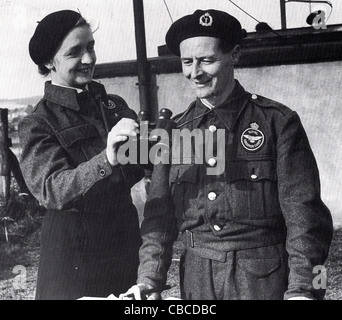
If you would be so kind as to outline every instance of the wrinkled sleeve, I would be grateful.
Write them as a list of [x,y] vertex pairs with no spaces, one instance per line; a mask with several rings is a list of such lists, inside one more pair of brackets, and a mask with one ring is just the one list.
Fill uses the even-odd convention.
[[143,243],[140,249],[140,264],[138,274],[138,283],[143,283],[150,284],[158,290],[162,291],[166,283],[168,270],[172,261],[173,243],[177,239],[178,233],[176,223],[176,219],[174,213],[171,192],[169,185],[169,166],[164,164],[155,165],[151,180],[151,187],[144,211],[144,219],[141,228],[141,232]]
[[114,169],[108,163],[105,150],[88,161],[82,163],[75,167],[70,162],[66,153],[56,138],[52,130],[43,119],[31,115],[23,119],[19,124],[19,137],[22,150],[20,160],[20,164],[23,175],[29,189],[42,206],[48,209],[61,210],[72,208],[75,202],[79,199],[96,183],[112,174]]
[[325,292],[324,288],[314,288],[314,278],[318,275],[314,271],[314,267],[324,264],[328,254],[332,238],[333,231],[331,214],[321,199],[319,174],[315,158],[310,147],[308,139],[300,120],[296,112],[292,112],[286,116],[285,120],[280,127],[277,146],[278,158],[277,168],[278,172],[279,199],[287,228],[287,237],[286,246],[289,256],[289,266],[290,272],[288,289],[283,298],[287,299],[295,296],[303,296],[316,299],[322,299]]

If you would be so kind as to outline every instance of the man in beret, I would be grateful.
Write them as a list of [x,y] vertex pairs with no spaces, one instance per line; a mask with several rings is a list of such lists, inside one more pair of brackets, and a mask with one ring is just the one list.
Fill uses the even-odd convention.
[[[208,169],[217,167],[220,158],[203,156],[202,163],[195,162],[195,154],[191,154],[191,164],[173,162],[173,156],[188,150],[171,148],[170,165],[156,165],[152,177],[151,192],[147,201],[141,230],[143,239],[137,285],[121,296],[128,299],[130,294],[137,298],[158,299],[166,283],[168,269],[171,263],[173,242],[179,234],[185,246],[180,263],[180,276],[181,298],[191,300],[222,300],[239,299],[252,300],[285,299],[323,299],[325,288],[315,285],[315,266],[324,264],[332,238],[332,219],[328,209],[321,200],[318,169],[304,129],[296,112],[275,101],[247,92],[234,77],[234,66],[238,63],[244,33],[238,20],[225,12],[214,10],[198,10],[192,14],[179,19],[170,28],[166,36],[166,44],[174,54],[180,56],[184,75],[189,81],[197,98],[183,114],[174,117],[178,128],[201,131],[218,143],[217,148],[224,152],[224,172],[219,171],[215,174],[208,174]],[[225,139],[223,144],[218,139],[223,130]],[[155,293],[146,294],[146,290],[155,290]]]

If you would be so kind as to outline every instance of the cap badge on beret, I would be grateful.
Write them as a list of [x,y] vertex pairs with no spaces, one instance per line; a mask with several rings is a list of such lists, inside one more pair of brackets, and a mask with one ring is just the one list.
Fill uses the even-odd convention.
[[169,29],[165,37],[166,43],[171,52],[180,57],[180,46],[181,42],[187,39],[197,37],[210,37],[217,38],[225,42],[228,46],[233,48],[236,44],[241,44],[243,39],[243,33],[241,25],[237,19],[226,12],[212,9],[205,10],[196,10],[193,14],[184,16],[173,23]]
[[213,18],[212,17],[209,13],[208,11],[207,13],[206,13],[200,17],[199,22],[201,25],[207,27],[212,26],[213,22]]

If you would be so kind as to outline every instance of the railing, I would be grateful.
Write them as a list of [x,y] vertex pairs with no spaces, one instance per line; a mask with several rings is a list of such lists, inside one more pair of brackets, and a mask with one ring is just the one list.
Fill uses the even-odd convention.
[[9,137],[8,131],[9,127],[8,122],[8,109],[0,109],[0,196],[2,196],[6,204],[10,198],[11,177],[13,176],[17,183],[20,193],[26,195],[30,195],[30,193],[23,178],[20,167],[19,162],[16,156],[11,149],[12,141]]

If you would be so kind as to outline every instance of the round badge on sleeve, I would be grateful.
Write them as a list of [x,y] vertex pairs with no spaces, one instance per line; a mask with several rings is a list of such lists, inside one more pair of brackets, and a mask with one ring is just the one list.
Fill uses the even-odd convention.
[[112,100],[108,99],[108,104],[107,106],[104,102],[102,103],[105,108],[110,109],[115,109],[116,107],[116,105]]
[[248,128],[242,133],[241,137],[241,141],[242,145],[246,150],[251,151],[255,151],[261,148],[265,141],[265,137],[262,131],[259,130],[259,125],[256,123],[251,123],[249,128]]

